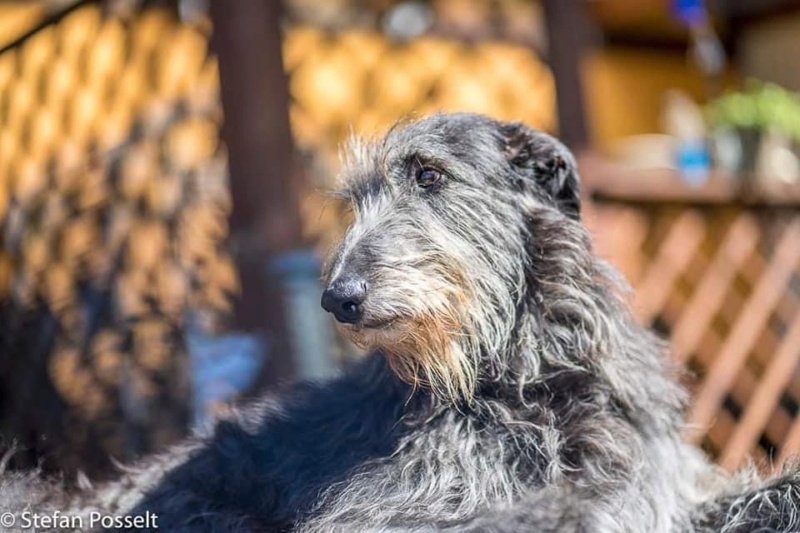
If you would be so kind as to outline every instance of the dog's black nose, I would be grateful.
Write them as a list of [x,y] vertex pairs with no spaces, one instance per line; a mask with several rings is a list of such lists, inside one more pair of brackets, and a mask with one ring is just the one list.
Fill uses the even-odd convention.
[[335,279],[328,288],[323,292],[321,304],[323,309],[334,314],[337,321],[344,323],[355,323],[361,318],[362,312],[362,305],[367,295],[367,282],[363,278],[356,276],[345,276]]

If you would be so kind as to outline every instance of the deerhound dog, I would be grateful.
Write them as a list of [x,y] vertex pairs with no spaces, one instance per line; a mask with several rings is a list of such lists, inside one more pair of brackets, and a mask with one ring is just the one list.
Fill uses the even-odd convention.
[[63,494],[29,476],[5,474],[1,502],[6,509],[48,509],[85,516],[92,512],[158,517],[158,529],[174,532],[204,531],[401,532],[693,532],[800,531],[800,475],[792,472],[765,482],[746,472],[728,476],[680,437],[685,396],[668,361],[664,345],[632,319],[621,297],[619,277],[592,253],[589,235],[580,222],[579,180],[573,155],[555,139],[518,123],[504,123],[474,114],[442,114],[393,127],[380,142],[353,142],[345,167],[346,184],[342,194],[354,210],[354,222],[324,270],[328,285],[321,299],[345,335],[372,353],[329,382],[300,385],[220,420],[212,434],[195,439],[126,473],[119,481],[77,494]]

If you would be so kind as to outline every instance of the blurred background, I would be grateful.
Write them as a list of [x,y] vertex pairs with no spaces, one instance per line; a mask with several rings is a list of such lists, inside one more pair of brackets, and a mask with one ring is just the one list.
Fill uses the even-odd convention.
[[12,464],[101,478],[113,474],[113,465],[158,450],[205,424],[232,402],[278,388],[290,378],[327,376],[356,351],[336,337],[320,306],[319,262],[346,224],[341,207],[323,193],[336,184],[338,144],[350,134],[376,134],[398,119],[443,110],[469,110],[525,122],[560,136],[578,154],[584,181],[585,220],[595,235],[598,252],[619,266],[636,290],[630,297],[638,319],[672,341],[672,357],[689,367],[685,380],[693,394],[687,435],[727,468],[737,467],[751,453],[764,469],[776,466],[800,447],[800,98],[800,0],[267,0],[0,1],[0,448],[21,447]]

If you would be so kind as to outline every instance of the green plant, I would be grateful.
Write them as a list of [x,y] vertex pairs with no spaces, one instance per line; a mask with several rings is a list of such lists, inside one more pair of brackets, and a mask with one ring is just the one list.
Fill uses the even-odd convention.
[[777,84],[750,80],[744,90],[728,93],[711,102],[707,109],[707,116],[712,126],[717,127],[767,129],[779,131],[800,143],[800,94],[783,88]]

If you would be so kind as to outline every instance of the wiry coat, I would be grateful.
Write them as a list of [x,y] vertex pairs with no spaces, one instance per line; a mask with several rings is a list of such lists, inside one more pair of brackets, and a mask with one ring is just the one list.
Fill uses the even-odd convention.
[[[343,194],[353,205],[356,220],[333,255],[325,274],[329,283],[356,273],[368,289],[356,322],[341,325],[345,334],[374,352],[327,383],[301,385],[220,422],[211,436],[199,438],[127,474],[118,482],[60,503],[80,512],[97,509],[159,514],[158,528],[169,531],[298,531],[307,532],[397,531],[594,532],[797,531],[800,482],[796,473],[762,484],[745,476],[729,477],[710,465],[698,450],[680,441],[684,396],[665,357],[664,345],[633,321],[619,295],[620,284],[612,270],[592,254],[589,236],[579,221],[578,178],[572,156],[556,140],[518,124],[504,124],[475,114],[439,115],[393,128],[381,142],[352,146]],[[16,509],[26,502],[29,479],[6,478],[0,505]],[[51,494],[45,490],[33,503],[46,508]]]

